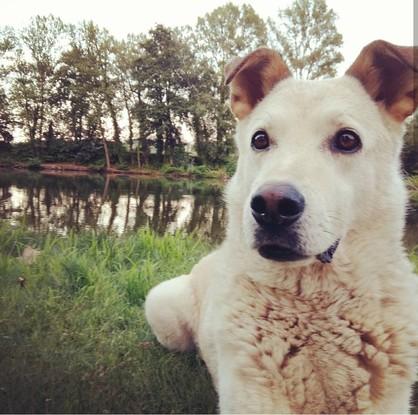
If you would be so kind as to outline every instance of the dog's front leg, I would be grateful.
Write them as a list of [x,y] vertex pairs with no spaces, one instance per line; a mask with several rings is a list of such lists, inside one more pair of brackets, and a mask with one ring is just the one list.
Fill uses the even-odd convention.
[[147,297],[145,304],[145,312],[147,320],[158,340],[161,344],[171,350],[180,351],[185,351],[190,350],[194,347],[193,330],[195,323],[194,319],[197,314],[195,295],[192,288],[190,275],[183,275],[178,277],[162,282],[151,290]]

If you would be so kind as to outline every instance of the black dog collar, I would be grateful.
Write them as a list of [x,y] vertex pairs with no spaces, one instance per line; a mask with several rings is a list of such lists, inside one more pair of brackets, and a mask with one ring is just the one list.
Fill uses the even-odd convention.
[[333,256],[339,244],[340,240],[337,240],[330,248],[322,253],[317,255],[316,258],[322,263],[331,263],[333,258]]

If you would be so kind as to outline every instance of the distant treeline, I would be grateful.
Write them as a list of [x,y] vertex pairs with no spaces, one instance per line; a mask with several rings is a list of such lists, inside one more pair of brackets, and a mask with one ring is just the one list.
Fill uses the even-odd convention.
[[[157,25],[146,34],[132,34],[119,41],[106,30],[89,21],[77,25],[65,24],[60,18],[51,15],[34,17],[26,27],[18,31],[10,27],[0,27],[0,152],[12,152],[18,158],[28,157],[50,161],[73,161],[84,163],[106,161],[107,167],[113,162],[144,165],[176,164],[183,165],[191,163],[218,166],[227,162],[232,156],[233,119],[228,108],[228,88],[224,85],[223,67],[233,57],[267,44],[280,51],[296,77],[311,79],[335,75],[337,64],[343,60],[339,50],[343,40],[335,26],[335,13],[328,8],[324,0],[295,0],[291,7],[278,12],[276,19],[263,20],[250,5],[238,6],[228,3],[199,18],[195,26],[172,28]],[[28,144],[17,145],[15,136],[23,137]]]

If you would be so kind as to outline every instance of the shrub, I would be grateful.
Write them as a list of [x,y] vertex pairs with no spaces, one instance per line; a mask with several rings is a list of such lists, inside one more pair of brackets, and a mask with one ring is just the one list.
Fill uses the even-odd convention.
[[38,158],[30,158],[32,159],[28,159],[27,163],[27,167],[32,170],[39,170],[41,169],[41,165],[42,161]]
[[178,167],[165,164],[160,169],[161,173],[165,174],[166,175],[184,174],[186,172],[184,168],[182,167]]

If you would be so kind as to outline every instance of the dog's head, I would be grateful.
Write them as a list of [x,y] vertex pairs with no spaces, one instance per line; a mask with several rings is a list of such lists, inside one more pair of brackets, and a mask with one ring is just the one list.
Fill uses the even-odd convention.
[[[232,231],[238,234],[245,247],[267,259],[279,261],[311,260],[317,258],[323,262],[330,261],[338,243],[350,233],[364,228],[373,233],[373,226],[385,226],[386,213],[403,211],[405,192],[400,180],[399,165],[401,126],[404,119],[415,111],[416,105],[415,97],[417,68],[413,58],[414,48],[399,47],[383,41],[376,41],[365,47],[343,78],[317,81],[294,80],[279,54],[267,48],[258,49],[244,58],[236,58],[226,67],[225,78],[231,89],[231,108],[238,120],[236,139],[239,155],[237,170],[228,187],[227,193]],[[397,213],[397,219],[400,237],[403,217]]]

